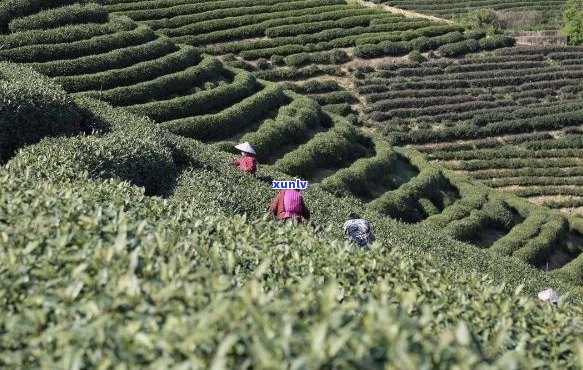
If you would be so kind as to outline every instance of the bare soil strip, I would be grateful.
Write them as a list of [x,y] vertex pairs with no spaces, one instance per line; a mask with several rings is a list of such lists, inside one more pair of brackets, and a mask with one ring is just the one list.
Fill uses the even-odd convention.
[[441,18],[420,13],[409,11],[403,9],[385,5],[383,4],[376,4],[363,0],[347,0],[347,3],[352,3],[376,9],[380,9],[389,12],[402,15],[408,18],[422,18],[438,22],[444,22],[450,24],[455,24],[455,22]]

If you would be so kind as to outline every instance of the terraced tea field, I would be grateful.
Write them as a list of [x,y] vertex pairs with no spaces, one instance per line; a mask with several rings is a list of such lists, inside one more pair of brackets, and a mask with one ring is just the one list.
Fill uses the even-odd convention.
[[480,180],[487,185],[521,196],[554,208],[576,208],[582,205],[579,174],[580,140],[580,125],[583,119],[581,104],[581,83],[583,79],[583,66],[580,62],[583,48],[573,47],[522,47],[499,50],[489,54],[452,61],[437,61],[420,64],[400,64],[386,65],[368,73],[358,83],[358,91],[367,97],[369,117],[398,143],[412,145],[443,166]]
[[[360,128],[338,113],[349,116],[354,96],[341,90],[350,71],[339,63],[342,78],[330,82],[307,73],[279,78],[280,70],[302,70],[298,61],[308,59],[308,68],[330,67],[324,56],[353,59],[358,52],[408,54],[415,40],[428,50],[465,50],[470,44],[489,49],[491,41],[476,33],[462,33],[458,26],[430,24],[338,1],[102,1],[106,6],[63,0],[45,1],[13,0],[0,4],[0,58],[13,63],[0,63],[1,100],[0,121],[0,182],[5,196],[0,197],[0,366],[60,368],[167,367],[204,368],[377,368],[413,345],[404,367],[467,366],[487,363],[503,369],[508,359],[529,368],[532,358],[560,368],[576,368],[579,300],[583,295],[583,221],[489,187],[430,162],[414,148],[394,147],[385,137]],[[390,131],[393,143],[414,145],[453,169],[464,158],[448,158],[446,152],[467,157],[468,150],[432,150],[459,140],[478,142],[500,136],[529,135],[512,154],[522,150],[545,153],[551,149],[525,146],[576,141],[571,135],[579,119],[578,49],[506,49],[489,56],[498,75],[519,58],[526,73],[492,80],[479,75],[488,64],[476,57],[356,71],[359,91],[368,99],[371,119]],[[305,196],[312,213],[311,225],[282,225],[262,218],[273,195],[271,180],[298,176],[311,182]],[[343,241],[340,226],[350,211],[359,212],[373,223],[378,241],[370,250],[356,250]],[[423,96],[390,97],[399,107],[382,105],[372,94],[406,93],[406,84],[426,84],[435,99],[452,99],[442,117],[415,104],[431,102]],[[548,285],[572,294],[570,305],[551,310],[517,297],[516,288],[523,283],[529,296]],[[260,168],[255,178],[228,166],[234,142],[250,141],[258,153]],[[527,128],[513,116],[491,123],[478,120],[505,107],[541,112],[559,102],[566,111],[548,113]],[[417,326],[394,328],[412,337],[397,339],[386,327],[404,322]],[[444,86],[461,83],[461,78],[447,79],[449,73],[466,76],[458,94]],[[454,329],[456,334],[436,340],[435,335]],[[469,131],[466,120],[475,118],[477,131]],[[524,346],[519,337],[537,350],[516,351]],[[525,82],[545,84],[522,91]],[[548,141],[532,129],[547,129]],[[338,18],[310,18],[331,12]],[[481,347],[476,349],[469,339],[473,334]],[[325,22],[346,25],[338,29]],[[468,299],[479,299],[469,308]]]
[[107,10],[117,15],[128,16],[181,44],[188,44],[202,49],[209,54],[222,57],[229,65],[250,71],[258,78],[275,82],[290,81],[300,82],[311,79],[338,81],[341,85],[332,90],[328,84],[325,91],[316,92],[316,100],[325,105],[331,104],[332,111],[349,114],[356,112],[345,104],[355,106],[359,98],[349,92],[351,62],[359,58],[401,57],[414,50],[429,51],[445,45],[464,43],[472,46],[467,52],[480,50],[478,39],[485,37],[480,33],[461,33],[465,30],[458,25],[418,18],[411,18],[341,0],[301,0],[297,1],[267,0],[237,2],[229,0],[194,3],[187,1],[142,1],[128,2],[112,0],[100,0]]
[[[142,26],[121,15],[108,15],[102,6],[73,4],[9,20],[0,57],[31,67],[48,76],[78,98],[99,99],[133,112],[146,115],[170,132],[230,151],[236,141],[251,141],[257,151],[260,162],[275,170],[307,179],[338,195],[353,195],[365,202],[371,210],[411,223],[439,226],[457,239],[512,255],[520,250],[523,261],[539,268],[550,266],[559,275],[578,282],[579,255],[583,246],[577,221],[552,212],[549,217],[557,222],[547,233],[536,224],[516,238],[513,231],[533,214],[547,211],[526,205],[516,206],[517,200],[471,185],[427,164],[414,152],[394,151],[380,139],[373,139],[341,117],[325,113],[318,104],[285,88],[307,93],[335,113],[346,113],[351,97],[335,82],[314,80],[301,84],[277,84],[259,81],[249,72],[225,66],[212,56],[203,56],[197,48],[175,44],[173,40],[188,41],[175,35],[173,39],[159,36],[148,27],[156,23],[149,17]],[[550,98],[572,101],[573,111],[565,114],[577,121],[578,49],[536,49],[506,49],[489,56],[452,61],[438,61],[421,64],[397,64],[371,72],[358,82],[359,90],[370,102],[370,116],[391,133],[394,142],[419,144],[477,138],[487,140],[492,132],[501,135],[532,130],[528,126],[505,119],[503,106],[512,110],[528,101],[539,111],[547,108],[543,100]],[[108,6],[139,19],[138,14],[163,14],[174,22],[188,9],[187,20],[209,11],[212,20],[231,3],[215,2],[177,5],[164,9],[165,1],[155,1],[163,10],[142,9],[146,4],[131,2]],[[482,120],[499,111],[501,123],[473,123],[480,130],[467,130],[467,117]],[[258,45],[233,31],[234,36],[220,46]],[[362,8],[371,19],[400,19],[409,24],[412,20]],[[488,79],[490,71],[511,71],[512,76]],[[525,59],[517,75],[508,67],[515,59]],[[443,162],[451,152],[429,154]],[[538,118],[544,123],[557,124],[552,115]],[[461,166],[458,158],[452,157],[445,167]],[[232,18],[217,22],[232,31]],[[304,1],[302,7],[315,11],[316,3]],[[352,14],[356,6],[337,3],[345,10]],[[512,239],[512,248],[497,247],[497,242],[506,243]],[[527,242],[538,235],[541,243],[532,245]],[[547,97],[550,88],[562,90]],[[56,27],[55,19],[59,19],[66,26]],[[243,18],[249,17],[249,8],[245,6]],[[558,124],[565,128],[570,125],[561,119]],[[387,35],[385,30],[374,36],[382,38]],[[362,37],[360,30],[350,43]],[[459,152],[467,156],[481,151]],[[393,36],[411,31],[393,31]],[[343,104],[328,98],[337,96]],[[506,211],[496,215],[490,209]],[[444,116],[438,116],[434,110],[441,110]],[[434,126],[446,127],[435,132]]]
[[483,9],[491,9],[502,12],[526,12],[539,11],[548,14],[559,14],[566,4],[566,0],[546,0],[530,1],[490,0],[481,1],[469,0],[462,0],[458,1],[448,0],[391,0],[387,1],[383,0],[369,0],[377,4],[383,4],[412,11],[433,15],[450,19],[454,19],[464,15],[471,11]]

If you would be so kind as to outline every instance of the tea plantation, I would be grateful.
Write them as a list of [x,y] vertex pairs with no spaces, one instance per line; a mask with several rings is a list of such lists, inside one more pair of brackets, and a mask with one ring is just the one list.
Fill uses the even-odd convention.
[[418,18],[407,18],[401,15],[374,9],[347,0],[301,0],[297,1],[273,0],[236,1],[228,0],[193,3],[189,1],[142,1],[98,0],[113,14],[129,17],[180,43],[196,46],[213,55],[219,56],[232,66],[252,72],[256,77],[271,81],[293,81],[300,85],[307,80],[314,84],[314,79],[324,82],[323,86],[310,85],[306,87],[298,86],[296,90],[309,93],[317,101],[331,111],[345,115],[354,115],[360,98],[351,92],[350,72],[357,60],[389,57],[402,57],[413,51],[427,52],[446,45],[456,45],[460,43],[478,45],[472,52],[479,51],[479,40],[491,40],[481,33],[472,32],[464,33],[464,28],[458,25]]
[[[577,111],[577,50],[511,48],[458,60],[412,63],[401,57],[392,66],[358,67],[363,59],[383,57],[397,44],[401,54],[414,50],[413,39],[444,55],[449,48],[478,43],[476,51],[503,46],[508,38],[488,38],[450,24],[413,24],[425,22],[339,1],[208,1],[164,0],[135,1],[11,0],[0,3],[0,146],[0,367],[42,369],[130,369],[139,368],[216,369],[343,368],[575,369],[583,367],[583,252],[583,221],[487,186],[495,183],[450,171],[475,151],[475,160],[489,160],[487,152],[523,153],[567,152],[564,147],[539,148],[534,145],[575,143],[576,118],[559,118]],[[438,70],[456,69],[476,78],[443,99],[472,94],[481,79],[470,70],[473,62],[483,72],[485,57],[494,60],[497,72],[519,55],[533,71],[513,77],[519,87],[539,74],[558,86],[529,90],[533,96],[514,96],[512,79],[501,76],[503,92],[483,85],[484,101],[506,101],[508,118],[522,109],[553,109],[552,99],[565,109],[548,118],[548,141],[533,129],[514,133],[509,119],[501,140],[521,135],[514,148],[493,146],[464,147],[489,136],[469,137],[452,117],[471,109],[447,110],[448,118],[419,113],[424,96],[390,97],[399,107],[375,107],[374,94],[397,94],[402,83],[450,83]],[[277,223],[264,213],[274,194],[270,182],[295,176],[311,181],[304,195],[313,219],[305,225]],[[378,240],[369,248],[359,249],[342,239],[341,223],[354,210],[371,221]],[[331,67],[325,53],[337,55],[346,52],[336,79],[313,79],[310,73],[269,78],[270,72],[302,70],[293,60],[305,60],[310,69]],[[261,164],[254,178],[225,164],[234,157],[233,144],[251,141]],[[556,307],[536,301],[536,293],[550,286],[566,295]],[[364,103],[366,116],[355,119],[356,100]],[[444,140],[432,125],[461,136]],[[378,122],[365,129],[352,124],[371,117]],[[386,91],[363,91],[378,79]],[[488,111],[475,113],[470,119],[496,116]],[[533,50],[544,56],[539,66]],[[446,168],[426,159],[446,161]],[[356,41],[368,37],[363,49]],[[474,124],[487,130],[489,122]]]
[[522,12],[526,13],[531,12],[543,12],[547,14],[557,14],[565,8],[566,0],[541,0],[526,2],[526,1],[492,0],[479,1],[467,0],[399,0],[368,0],[377,4],[381,3],[391,6],[418,12],[428,14],[435,15],[446,18],[458,18],[463,16],[472,11],[488,10],[489,9],[505,13],[512,12],[517,13]]
[[398,143],[411,144],[447,168],[453,169],[480,180],[488,186],[507,191],[553,208],[573,209],[583,205],[580,189],[581,182],[578,171],[580,164],[580,123],[583,118],[581,107],[581,83],[583,76],[580,62],[583,47],[552,47],[548,46],[501,49],[487,54],[456,60],[381,65],[375,70],[369,70],[358,83],[360,92],[367,97],[369,117]]

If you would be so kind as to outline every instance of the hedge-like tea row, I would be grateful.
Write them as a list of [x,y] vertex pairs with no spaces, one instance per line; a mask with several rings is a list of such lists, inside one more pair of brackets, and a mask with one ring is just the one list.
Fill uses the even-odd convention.
[[323,75],[340,76],[344,76],[344,73],[339,66],[327,66],[309,65],[309,66],[298,68],[287,67],[255,72],[254,75],[258,78],[271,81],[299,80]]
[[4,45],[4,49],[9,49],[27,45],[42,44],[54,44],[71,42],[88,39],[94,37],[124,31],[135,29],[137,25],[134,21],[127,17],[123,17],[113,16],[109,23],[99,24],[79,24],[60,27],[44,30],[36,30],[0,35],[0,44]]
[[475,171],[486,170],[494,168],[505,169],[518,169],[527,167],[534,168],[549,169],[558,168],[555,170],[560,170],[564,167],[579,167],[583,165],[583,160],[576,158],[562,158],[557,160],[549,159],[506,159],[480,160],[475,160],[464,162],[443,162],[449,169],[468,171]]
[[376,58],[384,55],[391,56],[401,56],[413,50],[424,52],[435,49],[445,44],[453,43],[464,39],[464,35],[459,31],[455,31],[441,34],[442,31],[451,31],[451,27],[435,26],[421,28],[416,31],[411,30],[405,32],[414,33],[416,37],[411,39],[406,33],[396,34],[389,39],[386,37],[378,36],[360,39],[356,42],[355,55],[361,58]]
[[99,91],[93,91],[78,93],[77,96],[85,96],[103,100],[115,105],[132,105],[144,103],[157,99],[165,99],[176,94],[183,94],[193,86],[214,76],[222,70],[222,66],[220,62],[214,58],[206,57],[199,64],[188,68],[183,71],[159,77],[153,80],[142,82],[129,86],[117,87],[109,90]]
[[383,41],[411,41],[422,38],[432,38],[463,31],[462,27],[449,25],[443,26],[436,26],[430,21],[411,19],[403,19],[398,23],[390,24],[390,28],[385,27],[384,29],[387,33],[375,34],[365,34],[358,38],[354,43],[356,46],[368,44],[376,44]]
[[332,92],[320,94],[313,94],[309,96],[316,101],[321,105],[334,104],[346,102],[349,103],[357,101],[352,93],[348,91],[335,91],[337,92]]
[[563,217],[555,217],[541,226],[539,234],[535,237],[528,240],[525,245],[513,253],[512,256],[520,259],[532,265],[539,265],[549,260],[551,254],[562,236],[564,235],[568,228],[568,223]]
[[432,215],[424,221],[424,225],[431,225],[437,228],[442,229],[446,227],[453,222],[459,220],[469,217],[473,211],[479,211],[488,201],[488,190],[483,188],[479,188],[464,186],[458,186],[460,194],[460,199],[445,209],[440,213],[436,215]]
[[[503,200],[497,199],[491,199],[478,210],[472,210],[467,217],[453,221],[444,228],[444,232],[459,240],[466,241],[471,241],[478,236],[479,233],[485,229],[493,227],[506,231],[512,229],[514,225],[513,214],[510,208]],[[486,244],[480,246],[488,247],[495,242],[494,238],[490,238]]]
[[480,50],[480,43],[476,40],[470,39],[455,43],[443,45],[438,48],[439,53],[443,56],[448,57],[454,57],[474,52]]
[[312,94],[319,93],[332,92],[341,90],[340,86],[337,81],[331,80],[310,80],[299,84],[300,83],[292,84],[291,85],[290,89],[293,89],[293,91],[304,94]]
[[336,20],[327,20],[305,23],[292,24],[270,27],[265,30],[265,36],[272,38],[294,36],[311,33],[315,33],[329,29],[338,28],[345,28],[343,29],[358,27],[365,27],[370,25],[371,20],[380,15],[376,14],[367,14],[365,15],[344,17]]
[[561,114],[552,114],[547,116],[535,117],[528,119],[519,119],[512,121],[497,122],[487,126],[474,129],[476,130],[469,131],[462,127],[453,127],[437,131],[431,130],[420,130],[397,136],[400,139],[408,142],[419,143],[446,141],[457,139],[462,139],[481,138],[494,135],[520,133],[528,132],[534,129],[543,130],[559,129],[570,126],[575,126],[579,124],[583,116],[583,111],[578,111]]
[[368,152],[366,145],[371,145],[367,142],[367,138],[363,137],[355,127],[339,117],[335,115],[334,120],[334,126],[327,131],[316,134],[311,140],[288,153],[276,162],[274,167],[279,171],[306,179],[312,179],[315,174],[317,169],[337,169],[360,158],[367,156]]
[[6,63],[0,63],[0,94],[2,98],[0,102],[0,163],[9,159],[17,150],[26,145],[34,144],[45,137],[50,136],[72,135],[89,132],[98,126],[93,126],[89,114],[80,107],[60,88],[46,78],[26,68]]
[[508,148],[499,148],[474,150],[446,151],[435,151],[430,154],[429,157],[445,160],[468,160],[477,159],[484,160],[500,158],[558,158],[579,157],[583,156],[583,149],[578,148],[552,149],[537,149],[533,150],[525,148],[515,147]]
[[500,35],[496,35],[489,37],[481,38],[479,41],[480,47],[484,50],[492,50],[507,47],[511,47],[515,45],[516,41],[514,38],[506,36]]
[[103,23],[108,22],[109,14],[102,6],[92,3],[87,4],[75,4],[47,10],[28,16],[12,20],[9,24],[9,30],[14,33],[15,32],[34,30],[44,30],[73,24],[94,23]]
[[[322,188],[338,196],[349,196],[351,195],[363,198],[372,198],[371,190],[373,185],[394,168],[397,162],[404,160],[385,143],[381,141],[375,143],[376,156],[369,158],[361,158],[354,162],[350,167],[339,170],[335,174],[324,179],[320,184]],[[399,184],[391,184],[392,186],[387,188],[387,190],[392,190]]]
[[332,51],[312,53],[302,53],[290,55],[284,58],[284,62],[287,66],[298,67],[304,66],[310,64],[341,64],[345,63],[351,59],[345,51],[339,50],[332,50]]
[[551,215],[547,212],[541,211],[530,213],[528,216],[523,222],[513,228],[508,234],[496,241],[489,249],[490,251],[504,255],[511,255],[523,247],[531,240],[539,235],[542,227],[551,219]]
[[276,119],[269,119],[263,122],[259,128],[255,131],[244,135],[240,141],[247,141],[251,143],[257,153],[257,156],[260,162],[274,161],[273,157],[280,153],[282,148],[288,148],[289,145],[297,145],[302,144],[311,138],[312,132],[326,128],[326,124],[321,107],[313,100],[293,94],[291,103],[279,109]]
[[8,25],[11,20],[16,18],[23,17],[33,14],[42,10],[64,6],[77,3],[80,1],[78,0],[5,0],[0,3],[0,33],[6,33],[8,30]]
[[[232,9],[232,13],[225,10],[220,12],[222,17],[216,17],[220,14],[215,14],[211,19],[205,20],[205,14],[194,14],[189,16],[170,18],[168,28],[157,28],[158,31],[172,37],[191,35],[214,34],[208,37],[217,37],[222,34],[226,35],[228,30],[235,31],[232,33],[239,33],[238,28],[256,25],[252,28],[259,34],[263,34],[272,29],[284,28],[296,30],[298,24],[309,25],[317,25],[324,22],[338,21],[352,17],[366,15],[374,18],[375,11],[368,9],[357,8],[343,5],[337,5],[310,7],[298,6],[298,2],[279,4],[269,7],[256,7],[241,9]],[[238,13],[242,11],[242,15],[232,16]],[[179,21],[178,25],[173,21]],[[147,23],[152,25],[152,21]]]
[[286,97],[280,87],[273,85],[265,88],[261,91],[218,113],[191,117],[173,120],[163,123],[162,126],[170,131],[180,135],[204,141],[228,137],[252,125],[285,102]]
[[419,222],[429,216],[421,210],[422,206],[419,202],[423,199],[428,199],[440,188],[447,182],[441,171],[435,168],[428,168],[422,170],[419,174],[410,181],[404,184],[396,190],[387,192],[380,197],[369,203],[371,208],[376,211],[385,214],[390,217],[402,220],[409,223]]
[[178,50],[177,46],[169,40],[164,38],[159,38],[150,42],[121,49],[116,49],[106,53],[91,55],[73,59],[58,60],[42,63],[34,63],[26,64],[30,67],[50,77],[80,75],[94,73],[131,66],[139,62],[156,59]]
[[583,196],[583,188],[579,187],[565,186],[567,187],[557,186],[542,186],[536,187],[532,187],[520,188],[514,188],[509,191],[518,196],[524,197],[545,196],[562,195]]
[[200,62],[200,53],[195,49],[191,47],[184,47],[173,53],[169,54],[157,59],[136,63],[125,68],[109,70],[97,73],[82,75],[57,77],[55,80],[65,88],[68,92],[75,92],[97,90],[108,90],[116,87],[125,86],[130,86],[145,81],[151,81],[161,77],[182,71]]
[[522,177],[507,177],[498,179],[498,178],[490,180],[482,181],[483,184],[493,188],[515,186],[538,186],[561,185],[571,185],[575,186],[583,184],[583,177],[568,177],[564,173],[562,177],[539,177],[529,173]]
[[548,0],[531,1],[489,0],[481,1],[467,0],[455,1],[451,0],[443,1],[419,0],[390,0],[386,1],[372,0],[375,3],[385,3],[388,5],[416,12],[457,20],[468,16],[468,13],[486,13],[493,10],[501,13],[520,14],[527,12],[549,18],[558,16],[564,7],[564,1]]
[[[193,4],[191,0],[97,0],[96,2],[105,5],[110,12],[118,12],[132,10],[147,10],[159,8],[165,8],[178,7],[184,5],[191,5]],[[206,1],[198,3],[201,8],[197,12],[206,12],[215,9],[223,9],[236,8],[237,6],[246,7],[256,4],[276,4],[278,0],[244,0],[240,1],[228,0],[215,0],[213,1]]]
[[139,26],[134,30],[124,31],[113,34],[108,34],[92,38],[87,40],[83,40],[53,44],[29,45],[6,50],[0,50],[0,56],[14,62],[29,63],[35,63],[51,61],[57,59],[70,59],[107,52],[113,50],[142,44],[153,40],[157,38],[156,34],[149,28],[144,26]]
[[[268,58],[275,54],[280,55],[287,55],[302,52],[322,51],[336,48],[351,47],[355,46],[361,39],[373,36],[381,36],[385,39],[409,41],[422,36],[435,36],[456,30],[456,27],[433,26],[417,29],[411,22],[406,22],[405,26],[409,31],[398,32],[398,24],[373,25],[368,27],[357,27],[349,29],[331,29],[313,34],[304,34],[292,37],[285,37],[233,43],[227,43],[209,47],[211,53],[239,53],[246,59]],[[185,36],[176,38],[175,41],[185,43],[191,43],[199,36]],[[294,51],[285,48],[294,46]]]
[[175,98],[168,100],[163,100],[147,103],[128,106],[126,109],[136,113],[145,115],[157,122],[162,122],[191,116],[204,114],[225,108],[243,99],[256,92],[260,86],[252,75],[246,72],[235,75],[233,83],[222,85],[214,88]]
[[556,178],[578,176],[583,176],[583,167],[552,168],[546,168],[526,168],[498,169],[494,168],[485,170],[477,170],[470,175],[476,179],[485,180],[483,179],[490,180],[500,178],[502,182],[504,178],[521,177],[528,176],[543,177]]
[[[220,9],[236,10],[238,8],[244,8],[245,12],[250,8],[258,4],[258,1],[252,0],[245,0],[241,1],[233,0],[230,1],[187,4],[164,8],[152,8],[152,5],[157,5],[154,1],[150,6],[147,10],[125,11],[122,14],[129,16],[133,19],[138,20],[145,20],[169,18]],[[346,4],[341,0],[305,0],[281,3],[281,1],[267,0],[266,5],[280,4],[284,8],[293,8],[298,9],[329,5]]]
[[576,208],[583,207],[583,197],[564,196],[566,197],[558,200],[554,200],[554,199],[542,201],[539,203],[543,206],[553,209]]

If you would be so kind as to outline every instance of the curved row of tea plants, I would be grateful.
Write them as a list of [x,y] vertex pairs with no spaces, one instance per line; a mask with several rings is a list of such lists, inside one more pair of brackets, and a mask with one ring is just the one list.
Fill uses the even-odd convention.
[[[459,171],[482,180],[487,184],[528,197],[528,187],[570,185],[565,187],[554,187],[552,192],[533,191],[531,197],[536,201],[558,208],[574,203],[565,201],[564,197],[571,198],[578,195],[572,185],[582,185],[578,178],[568,178],[580,164],[579,126],[583,117],[580,86],[583,79],[583,65],[578,62],[583,54],[581,47],[550,47],[520,47],[501,49],[491,53],[471,56],[464,59],[383,65],[374,70],[360,70],[358,91],[366,97],[368,116],[398,144],[411,144],[445,167]],[[539,198],[543,196],[560,196],[555,199]]]
[[460,18],[472,11],[489,10],[495,10],[503,13],[507,12],[514,13],[543,12],[547,17],[551,14],[556,16],[565,8],[566,0],[549,0],[527,1],[493,0],[478,1],[472,0],[369,0],[374,3],[382,3],[391,6],[421,13],[434,15],[447,18]]
[[[530,267],[512,257],[492,257],[474,247],[443,236],[430,228],[423,230],[383,217],[356,200],[338,198],[314,185],[305,191],[306,201],[313,211],[312,225],[281,224],[260,216],[273,195],[269,179],[285,176],[263,166],[255,178],[224,165],[231,156],[199,142],[171,134],[152,121],[91,99],[70,97],[45,78],[22,67],[0,64],[3,104],[1,133],[8,124],[23,145],[0,169],[0,182],[5,196],[0,198],[0,273],[1,309],[0,365],[11,368],[28,367],[67,368],[77,367],[204,368],[224,369],[247,366],[259,369],[292,367],[377,368],[389,363],[400,366],[441,368],[487,366],[495,368],[547,366],[573,369],[578,368],[582,309],[579,302],[562,302],[555,310],[525,297],[548,285],[577,294],[578,289]],[[369,250],[358,249],[341,240],[340,225],[348,211],[358,211],[373,222],[378,240]],[[67,112],[84,126],[79,128],[43,114],[48,107]],[[71,137],[45,138],[86,130],[94,134]],[[392,155],[379,145],[379,156]],[[471,274],[473,268],[489,277]],[[43,134],[36,131],[39,127],[50,129]],[[30,142],[29,131],[38,135]],[[524,282],[524,291],[515,289]],[[292,117],[294,108],[285,111]]]

